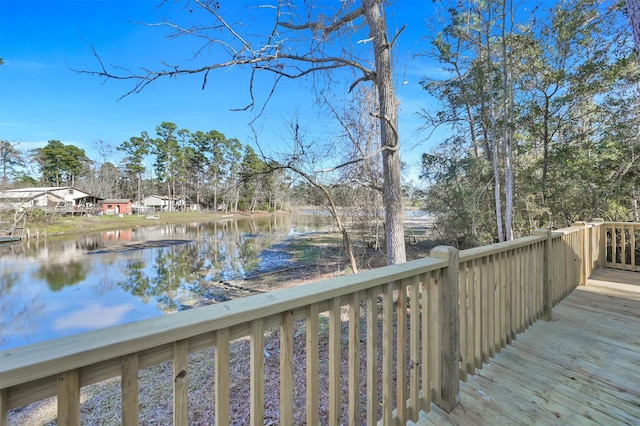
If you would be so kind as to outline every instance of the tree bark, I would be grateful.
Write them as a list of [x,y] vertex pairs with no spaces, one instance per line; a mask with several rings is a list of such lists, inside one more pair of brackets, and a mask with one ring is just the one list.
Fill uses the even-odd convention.
[[[500,242],[504,241],[504,235],[502,219],[501,184],[497,130],[495,104],[495,97],[492,90],[492,85],[491,81],[486,81],[485,91],[488,95],[489,107],[490,131],[492,147],[492,159],[494,175],[494,188],[497,236]],[[489,73],[493,66],[492,62],[491,49],[492,49],[489,25],[489,22],[485,22],[486,47],[487,51],[486,55],[487,73]],[[488,75],[487,79],[491,79]]]
[[638,60],[640,61],[640,0],[626,0],[631,26],[632,27]]
[[406,262],[406,252],[404,243],[403,208],[401,177],[401,166],[399,150],[398,123],[398,103],[395,95],[391,62],[391,47],[387,38],[386,20],[381,0],[363,0],[363,6],[365,19],[369,27],[374,49],[374,56],[376,67],[374,82],[378,91],[383,167],[384,185],[383,199],[385,207],[387,263],[388,265]]
[[[512,3],[509,4],[511,10],[507,11],[507,0],[503,0],[502,33],[502,49],[503,83],[504,87],[503,120],[504,149],[505,175],[505,238],[508,242],[513,239],[513,183],[514,179],[513,168],[513,132],[512,128],[513,118],[513,88],[511,80],[512,65],[510,59],[511,52],[509,51],[507,43],[507,21],[509,16],[513,19]],[[514,26],[511,21],[511,28]]]

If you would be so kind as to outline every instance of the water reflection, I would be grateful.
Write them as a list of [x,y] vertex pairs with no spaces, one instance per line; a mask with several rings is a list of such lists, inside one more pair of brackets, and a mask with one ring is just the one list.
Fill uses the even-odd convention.
[[63,287],[80,283],[86,279],[88,271],[85,265],[79,261],[71,261],[67,263],[49,264],[44,265],[35,273],[35,278],[44,280],[51,291],[60,291]]
[[[281,266],[288,261],[287,255],[277,259],[279,266],[268,258],[269,248],[281,242],[293,233],[311,232],[319,228],[305,216],[283,216],[172,225],[162,225],[89,234],[66,240],[31,241],[0,248],[0,348],[5,349],[74,333],[137,320],[190,307],[198,300],[223,301],[227,297],[219,282],[239,279],[268,267]],[[169,239],[189,240],[183,244],[158,246],[154,244],[151,248],[123,251],[116,249],[124,243],[128,244]]]

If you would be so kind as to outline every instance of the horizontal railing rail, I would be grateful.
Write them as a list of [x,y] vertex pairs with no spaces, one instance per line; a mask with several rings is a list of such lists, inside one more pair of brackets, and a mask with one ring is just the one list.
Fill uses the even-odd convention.
[[[213,347],[211,412],[217,424],[229,424],[238,418],[248,418],[253,425],[264,424],[266,386],[277,382],[279,407],[270,407],[279,414],[279,423],[336,424],[400,424],[417,418],[420,411],[429,411],[433,402],[449,411],[457,404],[459,379],[465,380],[539,318],[551,319],[551,309],[607,260],[604,241],[620,229],[638,231],[639,227],[614,228],[615,224],[583,223],[557,231],[538,230],[530,237],[459,252],[453,248],[439,247],[432,251],[432,257],[222,303],[0,352],[0,425],[9,424],[8,411],[56,395],[58,424],[80,424],[81,388],[116,377],[121,377],[121,417],[123,424],[138,424],[141,417],[139,371],[166,361],[172,362],[173,424],[189,424],[189,396],[190,354]],[[249,413],[238,413],[239,408],[230,406],[234,342],[249,341],[250,358],[247,370]],[[273,361],[265,353],[267,343],[278,354],[277,375],[266,374],[265,365]],[[297,348],[304,347],[302,361]]]
[[[383,400],[381,417],[389,420],[398,404],[391,402],[396,396],[404,401],[407,394],[396,390],[406,388],[406,363],[393,364],[393,360],[408,344],[407,319],[400,307],[410,304],[414,358],[422,367],[420,390],[416,381],[412,382],[412,409],[415,414],[429,406],[441,380],[432,376],[439,371],[438,346],[429,343],[439,341],[438,318],[439,282],[448,263],[447,259],[429,258],[200,308],[4,351],[0,355],[0,402],[5,415],[8,410],[55,395],[58,400],[58,423],[63,424],[78,424],[80,420],[80,388],[113,377],[122,376],[122,393],[126,398],[122,405],[124,424],[138,424],[138,370],[171,359],[174,367],[174,424],[188,424],[187,409],[188,354],[209,347],[215,347],[215,399],[214,406],[217,424],[229,424],[229,349],[231,341],[250,336],[252,351],[251,370],[252,424],[263,424],[260,388],[264,390],[264,339],[274,327],[280,335],[280,415],[282,424],[293,424],[293,343],[294,321],[301,320],[305,323],[308,352],[306,366],[311,383],[316,380],[319,364],[317,343],[319,317],[328,312],[329,354],[328,366],[329,386],[329,424],[337,424],[343,413],[340,392],[342,337],[342,315],[348,315],[349,378],[348,416],[359,420],[360,371],[356,364],[361,357],[367,360],[367,382],[373,395],[381,382],[380,396],[369,397],[366,411],[371,417],[370,425],[378,421],[378,408]],[[308,385],[306,414],[309,424],[319,424],[318,389]],[[366,325],[366,346],[360,355],[360,317]],[[382,344],[382,358],[378,360],[378,341]],[[426,327],[415,325],[420,312],[419,324],[432,324]],[[416,359],[415,347],[420,351],[420,360]],[[407,302],[406,292],[412,295],[411,302]]]

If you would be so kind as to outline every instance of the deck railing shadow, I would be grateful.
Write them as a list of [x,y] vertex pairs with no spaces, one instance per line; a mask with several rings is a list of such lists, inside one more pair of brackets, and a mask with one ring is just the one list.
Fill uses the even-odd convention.
[[[640,224],[622,224],[594,221],[551,232],[544,230],[513,241],[462,251],[449,247],[436,247],[428,258],[159,317],[0,352],[0,425],[8,424],[10,410],[57,395],[58,424],[80,424],[81,388],[115,377],[121,377],[121,411],[117,419],[127,426],[140,423],[139,370],[168,361],[172,364],[172,424],[188,425],[194,409],[189,403],[190,353],[212,349],[211,406],[206,408],[216,424],[225,425],[244,418],[256,426],[265,424],[265,391],[278,390],[278,407],[266,407],[271,415],[276,412],[279,424],[400,424],[417,419],[420,411],[430,411],[432,402],[450,412],[458,403],[459,381],[467,378],[538,319],[551,319],[552,308],[579,285],[585,285],[593,270],[609,265],[638,271],[635,254],[640,244]],[[249,346],[246,399],[249,413],[243,413],[230,406],[234,349],[240,344]],[[276,339],[277,351],[265,351],[265,342],[270,345]],[[620,244],[610,247],[615,235]]]

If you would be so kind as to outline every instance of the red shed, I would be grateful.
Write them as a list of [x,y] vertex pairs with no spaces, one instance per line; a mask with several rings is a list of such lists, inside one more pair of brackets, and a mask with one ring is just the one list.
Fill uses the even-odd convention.
[[103,214],[116,215],[120,214],[127,215],[132,214],[132,200],[128,199],[105,199],[103,203]]

